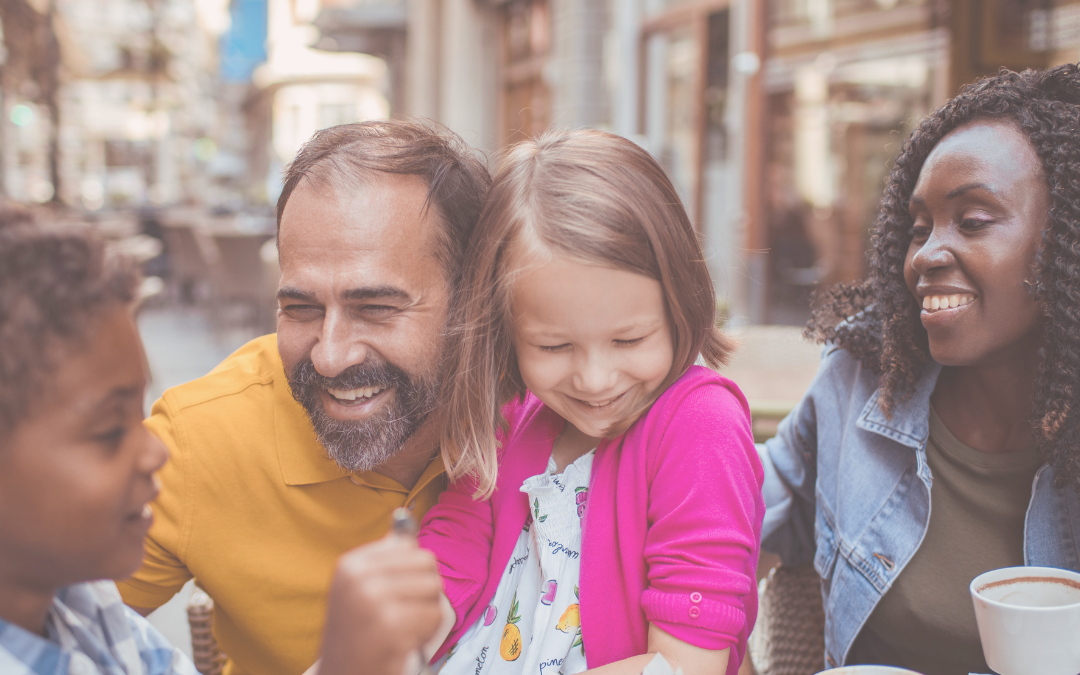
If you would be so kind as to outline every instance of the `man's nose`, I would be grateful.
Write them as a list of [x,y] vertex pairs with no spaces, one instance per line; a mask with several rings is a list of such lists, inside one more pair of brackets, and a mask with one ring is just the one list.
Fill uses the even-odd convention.
[[609,362],[608,356],[595,351],[583,355],[576,365],[573,380],[574,387],[584,393],[601,393],[608,392],[614,386],[617,374]]
[[365,359],[367,350],[354,323],[350,322],[339,312],[327,310],[318,341],[312,349],[310,357],[316,371],[322,376],[331,378],[339,375],[350,366],[362,363]]

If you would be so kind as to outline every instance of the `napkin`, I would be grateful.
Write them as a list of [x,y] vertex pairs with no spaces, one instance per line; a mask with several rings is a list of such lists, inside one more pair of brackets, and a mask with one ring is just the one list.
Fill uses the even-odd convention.
[[642,675],[683,675],[682,669],[673,670],[671,666],[662,655],[658,653],[650,663],[645,668],[642,672]]

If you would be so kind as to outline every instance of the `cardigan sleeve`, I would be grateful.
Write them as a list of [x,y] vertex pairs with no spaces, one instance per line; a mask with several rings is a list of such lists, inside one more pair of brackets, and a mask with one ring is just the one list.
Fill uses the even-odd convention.
[[476,479],[465,479],[451,484],[441,495],[438,503],[428,511],[424,518],[417,538],[420,546],[431,551],[438,561],[444,589],[456,615],[456,621],[450,635],[458,633],[467,615],[481,596],[488,574],[494,535],[494,523],[491,499],[477,500],[473,498],[477,485]]
[[668,400],[658,412],[657,426],[649,431],[650,450],[647,472],[649,482],[648,531],[644,542],[648,584],[641,600],[648,621],[680,640],[705,649],[722,650],[746,639],[756,609],[755,572],[764,507],[761,497],[763,470],[753,442],[748,408],[740,392],[715,378],[695,384],[684,396]]

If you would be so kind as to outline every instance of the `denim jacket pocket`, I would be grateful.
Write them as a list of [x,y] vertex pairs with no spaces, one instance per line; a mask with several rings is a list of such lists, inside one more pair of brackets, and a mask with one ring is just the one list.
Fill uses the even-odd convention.
[[814,561],[814,567],[828,589],[829,584],[838,554],[838,546],[835,533],[834,519],[819,491],[816,497],[815,539],[816,551]]

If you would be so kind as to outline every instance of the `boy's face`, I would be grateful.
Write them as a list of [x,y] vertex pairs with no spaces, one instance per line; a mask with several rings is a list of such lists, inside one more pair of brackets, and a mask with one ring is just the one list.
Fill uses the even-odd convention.
[[147,381],[141,344],[133,319],[126,307],[114,307],[95,320],[79,348],[59,344],[54,367],[45,377],[44,387],[35,394],[29,417],[18,424],[0,449],[0,573],[7,582],[44,590],[90,579],[128,577],[142,564],[144,538],[153,519],[148,504],[158,492],[154,474],[168,459],[167,449],[142,426],[144,393]]

